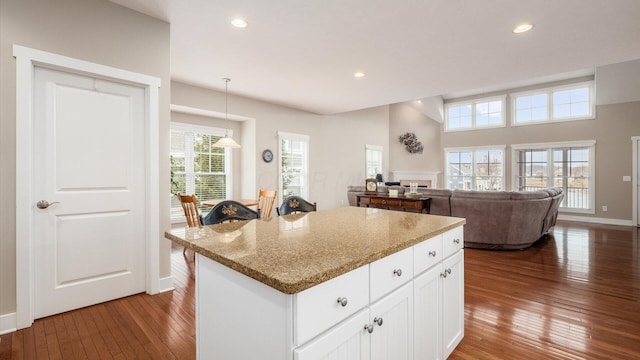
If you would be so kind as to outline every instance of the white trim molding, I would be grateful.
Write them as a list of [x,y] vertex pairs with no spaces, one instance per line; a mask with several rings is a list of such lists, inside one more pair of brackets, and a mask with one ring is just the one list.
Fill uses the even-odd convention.
[[[159,209],[159,88],[161,83],[159,78],[33,49],[13,44],[13,55],[16,59],[16,288],[16,304],[15,323],[18,330],[32,325],[34,318],[34,279],[33,246],[34,236],[33,211],[34,207],[33,162],[33,89],[35,67],[49,68],[67,72],[99,77],[140,87],[145,90],[145,209]],[[146,292],[150,294],[159,293],[159,246],[161,237],[158,211],[149,211],[145,215]]]
[[606,218],[594,217],[580,216],[564,214],[558,214],[557,220],[570,221],[574,221],[578,222],[591,223],[611,225],[628,226],[632,226],[632,221],[625,219],[618,219]]
[[158,282],[159,286],[158,287],[158,292],[160,293],[174,290],[174,282],[173,284],[174,279],[172,275],[171,276],[160,278]]
[[0,315],[0,335],[1,335],[13,332],[17,330],[17,316],[15,312],[11,313]]
[[639,205],[640,169],[640,136],[635,136],[631,138],[632,142],[632,210],[632,224],[637,227],[640,226],[639,211]]
[[398,182],[402,180],[430,180],[433,188],[438,188],[438,175],[441,173],[438,171],[423,171],[401,170],[397,170],[395,171],[391,171],[392,175],[392,181]]

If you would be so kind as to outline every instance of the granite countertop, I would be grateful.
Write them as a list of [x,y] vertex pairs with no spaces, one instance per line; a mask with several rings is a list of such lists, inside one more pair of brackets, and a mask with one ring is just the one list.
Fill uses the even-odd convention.
[[200,254],[250,277],[286,294],[294,294],[406,248],[465,223],[465,219],[459,218],[370,208],[343,207],[337,209],[273,217],[266,219],[233,222],[196,228],[178,228],[165,232],[165,237]]

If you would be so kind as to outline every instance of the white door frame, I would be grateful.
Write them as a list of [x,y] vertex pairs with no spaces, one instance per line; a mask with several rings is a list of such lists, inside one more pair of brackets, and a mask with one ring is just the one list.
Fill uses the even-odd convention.
[[17,330],[31,326],[34,320],[34,286],[35,280],[33,243],[34,237],[33,211],[35,207],[34,191],[33,108],[33,99],[35,66],[102,78],[145,88],[145,209],[154,209],[145,213],[145,256],[146,292],[153,295],[159,291],[159,214],[157,210],[159,206],[159,94],[160,78],[136,73],[20,46],[13,45],[13,55],[16,59],[16,304],[16,320]]
[[635,136],[631,138],[632,142],[632,199],[633,203],[632,208],[632,225],[638,227],[639,225],[639,212],[638,195],[639,197],[638,191],[640,172],[639,165],[640,159],[638,158],[639,154],[638,152],[640,149],[640,136]]

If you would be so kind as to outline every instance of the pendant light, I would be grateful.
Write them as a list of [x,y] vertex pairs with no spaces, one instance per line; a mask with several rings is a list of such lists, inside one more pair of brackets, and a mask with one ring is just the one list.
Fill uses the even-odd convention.
[[[241,146],[232,139],[228,134],[229,129],[225,129],[225,136],[221,138],[214,144],[212,146],[216,147],[231,148],[240,148]],[[222,78],[225,82],[225,122],[228,122],[228,82],[230,82],[230,78]]]

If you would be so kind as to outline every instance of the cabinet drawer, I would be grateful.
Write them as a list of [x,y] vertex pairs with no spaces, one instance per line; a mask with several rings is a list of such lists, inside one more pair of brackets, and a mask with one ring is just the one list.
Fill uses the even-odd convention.
[[400,207],[402,202],[400,199],[384,198],[385,199],[379,198],[372,198],[370,203],[374,206],[381,207]]
[[[363,308],[369,304],[369,267],[366,265],[359,268],[296,294],[294,298],[294,345],[300,345]],[[347,299],[342,303],[337,300]]]
[[442,242],[442,235],[438,235],[438,236],[428,239],[414,246],[414,274],[419,274],[436,264],[443,259]]
[[454,229],[448,231],[443,234],[443,259],[455,253],[459,250],[463,248],[464,244],[463,233],[463,225]]
[[384,295],[399,287],[413,278],[413,247],[411,247],[376,261],[370,264],[370,281],[371,301],[372,303]]

